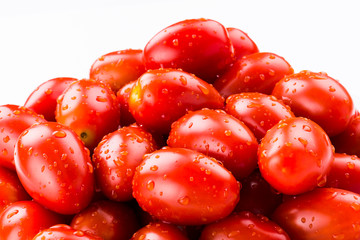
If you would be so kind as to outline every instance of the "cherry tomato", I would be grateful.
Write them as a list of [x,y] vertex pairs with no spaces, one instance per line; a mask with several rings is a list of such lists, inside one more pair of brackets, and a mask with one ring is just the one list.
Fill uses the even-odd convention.
[[207,225],[203,230],[199,240],[244,240],[253,239],[264,240],[262,239],[271,240],[290,240],[290,239],[286,232],[282,229],[274,222],[273,222],[266,217],[259,215],[255,215],[247,211],[236,213],[231,215],[226,218],[214,223]]
[[204,107],[217,109],[224,107],[224,100],[212,85],[198,78],[193,75],[180,70],[170,69],[160,69],[156,70],[150,70],[141,76],[134,85],[130,94],[129,101],[129,108],[137,123],[141,124],[150,131],[165,134],[169,133],[171,124],[190,110],[197,110]]
[[108,53],[98,58],[91,66],[90,71],[89,77],[92,79],[103,82],[109,84],[111,88],[115,93],[123,86],[127,83],[131,81],[136,80],[139,76],[145,72],[145,65],[143,59],[143,51],[139,49],[125,49],[127,50],[116,51]]
[[62,239],[71,240],[103,240],[102,238],[80,230],[76,230],[67,225],[63,224],[58,224],[53,226],[38,233],[32,240],[64,240]]
[[243,56],[248,55],[259,52],[258,48],[256,44],[246,33],[241,30],[237,28],[228,27],[227,30],[231,41],[234,48],[235,58],[240,60]]
[[116,95],[117,97],[117,101],[119,102],[120,106],[120,125],[122,126],[126,126],[131,124],[135,122],[135,120],[132,114],[130,113],[129,108],[129,99],[132,88],[135,85],[136,81],[131,81],[120,88]]
[[63,220],[61,216],[47,209],[41,205],[33,201],[19,201],[14,203],[7,207],[4,211],[0,213],[0,239],[5,240],[27,240],[32,239],[38,232],[51,226],[57,224],[62,223]]
[[308,118],[316,122],[326,131],[329,136],[333,136],[345,130],[354,112],[353,102],[347,90],[336,80],[332,78],[325,73],[319,73],[308,71],[303,71],[287,76],[277,83],[272,93],[275,96],[279,99],[283,100],[285,104],[289,105],[291,109],[296,116],[300,116]]
[[186,236],[179,228],[174,225],[169,224],[161,222],[152,222],[147,225],[136,232],[131,239],[132,240],[169,240],[167,239],[176,240],[189,240]]
[[127,201],[132,199],[132,180],[136,168],[142,161],[144,154],[150,153],[156,150],[156,144],[150,133],[142,128],[135,125],[123,127],[105,136],[103,139],[95,149],[93,156],[93,162],[95,166],[95,173],[98,185],[102,191],[109,199],[117,201]]
[[229,171],[228,171],[214,159],[190,149],[180,148],[172,148],[168,147],[154,152],[145,156],[143,161],[138,167],[135,173],[133,181],[133,194],[139,205],[139,206],[159,220],[182,225],[199,225],[209,223],[225,217],[230,214],[235,207],[239,199],[239,195],[240,185]]
[[187,72],[194,74],[198,77],[210,83],[223,74],[234,60],[234,50],[227,31],[223,25],[216,21],[209,19],[190,19],[181,21],[167,27],[155,35],[146,45],[144,49],[144,54],[145,64],[147,69],[169,68],[180,68]]
[[14,150],[17,139],[22,132],[26,129],[32,125],[36,123],[47,122],[42,116],[37,114],[33,111],[24,107],[10,104],[0,106],[0,165],[15,171],[14,158]]
[[24,105],[26,107],[34,111],[39,114],[43,115],[47,121],[55,121],[55,114],[57,99],[69,85],[78,79],[66,77],[60,77],[58,78],[54,78],[47,81],[39,85],[28,97]]
[[265,180],[273,187],[280,192],[285,194],[292,195],[299,194],[311,190],[317,186],[324,186],[326,179],[326,175],[329,171],[333,160],[333,148],[329,138],[323,129],[317,124],[309,119],[298,117],[283,119],[267,132],[262,140],[258,150],[258,163],[260,171]]
[[249,175],[257,166],[257,153],[258,143],[252,132],[239,120],[221,110],[202,109],[188,113],[172,124],[171,130],[167,142],[169,147],[183,147],[195,150],[221,161],[228,170],[239,180]]
[[349,191],[333,188],[318,188],[286,201],[279,206],[272,215],[272,219],[280,225],[289,235],[292,240],[306,240],[310,239],[315,240],[333,239],[352,240],[360,238],[360,219],[359,215],[360,207],[360,195]]
[[286,75],[292,74],[294,71],[290,65],[284,58],[273,53],[265,52],[260,52],[244,56],[244,57],[236,61],[227,72],[214,82],[214,86],[220,93],[225,98],[233,94],[244,92],[258,92],[270,95],[276,83]]
[[120,123],[120,106],[116,100],[116,96],[107,85],[95,81],[90,79],[83,79],[72,83],[59,98],[56,110],[56,120],[60,123],[72,128],[91,151],[95,148],[102,138],[105,135],[117,129]]
[[244,93],[234,94],[230,96],[226,99],[226,104],[225,108],[226,112],[232,115],[238,119],[245,123],[254,134],[259,142],[268,130],[281,120],[286,118],[295,117],[288,106],[281,101],[277,99],[273,96],[255,92],[246,92]]
[[93,168],[89,154],[89,152],[75,133],[69,128],[55,122],[49,122],[34,125],[26,130],[20,135],[15,148],[15,160],[16,170],[20,180],[26,190],[32,198],[44,206],[56,212],[64,214],[74,214],[85,208],[90,202],[94,192],[94,179]]

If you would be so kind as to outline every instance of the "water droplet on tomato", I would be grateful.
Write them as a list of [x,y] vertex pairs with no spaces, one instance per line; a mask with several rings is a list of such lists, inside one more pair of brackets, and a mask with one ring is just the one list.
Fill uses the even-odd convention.
[[7,134],[7,136],[3,138],[3,142],[6,143],[10,141],[10,138]]
[[348,162],[347,165],[348,169],[354,169],[355,167],[355,163],[351,162]]
[[196,86],[199,88],[202,93],[206,95],[209,94],[210,90],[209,92],[209,89],[201,85]]
[[56,130],[58,131],[55,131],[51,134],[54,136],[58,138],[63,138],[67,136],[66,132],[65,132],[61,130]]
[[232,131],[230,130],[225,130],[225,132],[224,132],[226,136],[231,136],[232,135]]
[[173,43],[174,46],[178,46],[179,44],[179,43],[178,39],[173,39],[172,43]]
[[185,197],[182,197],[178,199],[178,203],[182,205],[188,205],[190,201],[190,198],[187,196],[183,196]]
[[359,211],[360,209],[360,203],[356,202],[352,202],[354,203],[351,203],[351,208],[355,210],[355,211]]
[[105,97],[101,96],[97,96],[96,99],[96,101],[101,102],[106,102],[109,100]]
[[150,191],[152,191],[154,189],[155,185],[154,181],[153,180],[149,180],[146,185],[146,188]]
[[302,129],[305,131],[310,132],[312,131],[311,127],[307,125],[303,125]]
[[150,167],[150,170],[155,171],[159,170],[158,169],[158,166],[156,165],[154,165]]

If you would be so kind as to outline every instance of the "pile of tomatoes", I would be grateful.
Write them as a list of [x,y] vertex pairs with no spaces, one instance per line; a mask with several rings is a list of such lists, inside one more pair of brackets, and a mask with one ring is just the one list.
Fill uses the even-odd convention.
[[89,76],[83,79],[61,77],[47,80],[30,94],[23,106],[9,104],[0,106],[0,240],[25,239],[42,240],[59,239],[149,240],[168,239],[176,240],[265,239],[360,239],[360,117],[348,92],[340,83],[325,73],[306,70],[296,72],[284,58],[274,53],[260,51],[255,43],[247,34],[236,28],[226,28],[219,22],[209,19],[192,19],[178,22],[162,30],[149,40],[144,49],[128,49],[109,53],[97,58],[91,67]]

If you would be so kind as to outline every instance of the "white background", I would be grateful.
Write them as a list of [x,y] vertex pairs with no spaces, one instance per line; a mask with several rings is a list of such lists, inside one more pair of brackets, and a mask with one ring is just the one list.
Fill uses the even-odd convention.
[[246,32],[257,44],[261,51],[272,52],[284,57],[298,73],[302,70],[323,71],[341,82],[348,90],[352,96],[356,106],[360,107],[360,18],[358,1],[305,0],[301,1],[269,0],[223,1],[202,0],[198,1],[142,0],[123,1],[65,0],[60,1],[44,0],[0,0],[0,104],[23,104],[31,92],[41,83],[55,77],[68,77],[83,78],[88,77],[89,68],[95,59],[108,52],[130,48],[142,49],[150,38],[163,28],[178,21],[190,18],[210,18],[218,21],[227,27],[236,27]]

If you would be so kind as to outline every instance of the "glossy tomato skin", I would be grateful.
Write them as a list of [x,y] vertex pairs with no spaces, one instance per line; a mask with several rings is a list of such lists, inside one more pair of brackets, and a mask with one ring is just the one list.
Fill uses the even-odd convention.
[[244,56],[259,52],[259,50],[256,44],[248,35],[248,34],[237,28],[229,27],[227,29],[229,36],[230,39],[234,48],[234,52],[236,60],[240,59]]
[[143,57],[143,51],[139,49],[126,49],[124,50],[116,51],[108,53],[98,58],[92,65],[90,69],[89,78],[109,84],[111,88],[115,93],[123,86],[127,83],[131,81],[136,80],[139,76],[145,72],[145,67]]
[[299,117],[295,117],[282,120],[267,132],[262,140],[258,150],[258,163],[260,172],[266,181],[279,192],[290,195],[294,195],[306,192],[318,186],[324,186],[326,180],[326,176],[330,170],[331,165],[333,161],[333,148],[329,138],[323,129],[316,123],[308,119]]
[[58,99],[56,110],[56,121],[73,129],[85,144],[91,151],[95,148],[102,138],[105,135],[117,129],[120,123],[120,107],[116,99],[116,96],[108,86],[102,83],[89,79],[81,79],[71,84]]
[[78,212],[87,206],[90,202],[94,193],[94,174],[89,152],[75,133],[69,128],[55,122],[49,122],[35,125],[27,129],[20,135],[15,148],[15,160],[16,170],[20,180],[26,190],[32,198],[44,206],[56,212],[63,214],[73,214]]
[[103,139],[95,149],[93,156],[93,162],[95,166],[95,173],[98,185],[104,194],[110,199],[116,201],[127,201],[133,199],[132,194],[132,179],[137,166],[140,164],[143,158],[144,154],[151,153],[157,149],[155,141],[150,133],[136,125],[130,125],[132,126],[123,127],[105,136]]
[[209,19],[188,19],[174,24],[165,28],[154,36],[146,45],[144,49],[144,54],[145,64],[147,69],[169,68],[180,68],[187,72],[194,74],[198,77],[210,83],[223,74],[234,60],[234,50],[227,31],[223,25],[216,21]]
[[14,158],[14,150],[17,139],[22,132],[26,129],[32,125],[36,123],[47,122],[44,118],[33,111],[25,107],[11,104],[0,106],[0,165],[15,171]]
[[280,81],[278,82],[273,90],[272,94],[289,106],[295,115],[309,118],[317,123],[326,131],[329,136],[333,136],[344,131],[349,123],[354,112],[354,108],[352,98],[344,87],[336,80],[326,74],[321,72],[302,71],[285,77]]
[[124,203],[115,202],[106,200],[94,202],[89,206],[73,217],[70,226],[75,229],[90,233],[100,237],[105,240],[130,239],[133,234],[138,230],[139,226],[138,221],[136,215],[134,211],[128,204]]
[[126,84],[118,90],[117,94],[116,92],[117,100],[120,105],[120,125],[122,126],[126,126],[136,122],[132,114],[130,113],[129,108],[129,99],[132,88],[135,85],[136,81],[137,80],[133,81],[132,81]]
[[183,147],[197,151],[221,161],[228,170],[231,171],[235,178],[240,180],[248,176],[257,166],[257,153],[258,143],[254,135],[245,124],[222,110],[203,109],[201,110],[193,111],[185,115],[172,124],[171,130],[167,142],[169,147]]
[[266,217],[261,215],[256,215],[252,213],[247,211],[242,211],[244,212],[235,213],[217,222],[207,225],[203,230],[201,236],[198,240],[239,240],[256,239],[261,240],[265,239],[270,240],[290,240],[290,239],[286,232],[274,222],[270,220]]
[[353,240],[360,238],[360,220],[359,216],[360,202],[360,195],[352,192],[335,188],[316,188],[314,190],[287,200],[278,207],[272,215],[272,219],[280,225],[289,235],[292,240],[306,240],[310,239],[314,240],[333,239]]
[[55,121],[55,114],[57,99],[69,85],[73,82],[77,80],[76,78],[64,77],[57,77],[59,78],[54,78],[46,81],[39,85],[28,97],[24,105],[26,107],[34,111],[39,114],[43,115],[47,121]]
[[76,230],[65,224],[57,224],[55,225],[50,227],[38,233],[33,239],[34,240],[64,240],[62,239],[71,240],[103,240],[102,238],[80,230]]
[[227,72],[214,82],[214,86],[220,93],[225,98],[233,94],[244,92],[258,92],[270,95],[276,83],[286,75],[292,74],[294,71],[290,64],[282,57],[273,53],[267,52],[260,52],[245,56],[235,62]]
[[140,229],[132,236],[131,240],[166,240],[170,239],[175,240],[188,240],[188,239],[184,233],[179,228],[174,225],[169,224],[161,222],[152,222]]
[[145,156],[143,161],[136,170],[133,181],[133,194],[140,207],[151,214],[157,219],[175,224],[184,225],[199,225],[209,223],[225,217],[230,214],[235,207],[239,199],[240,184],[236,180],[233,175],[214,159],[190,149],[180,148],[172,148],[168,147],[154,152]]
[[25,240],[32,239],[40,231],[49,227],[53,225],[58,224],[64,222],[61,216],[47,209],[41,205],[33,201],[19,201],[14,203],[7,207],[4,211],[0,213],[0,238],[5,240],[10,239]]
[[206,107],[216,109],[222,109],[224,106],[224,100],[213,86],[191,74],[185,72],[181,70],[171,69],[159,69],[157,70],[149,70],[139,78],[133,87],[129,99],[129,108],[137,123],[144,126],[151,132],[155,132],[161,134],[168,134],[172,123],[189,111],[196,110]]

